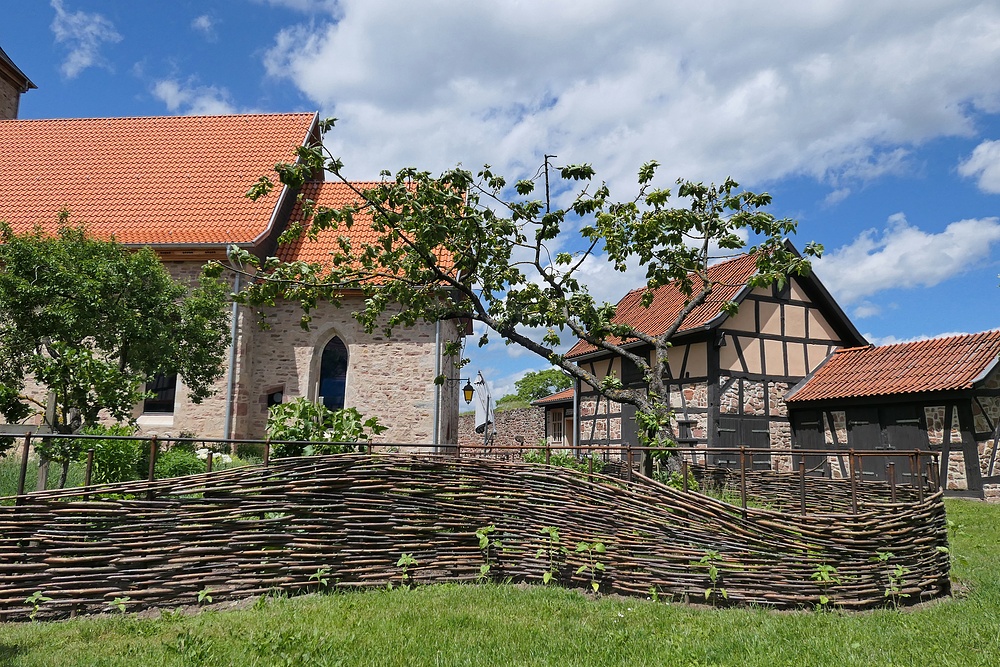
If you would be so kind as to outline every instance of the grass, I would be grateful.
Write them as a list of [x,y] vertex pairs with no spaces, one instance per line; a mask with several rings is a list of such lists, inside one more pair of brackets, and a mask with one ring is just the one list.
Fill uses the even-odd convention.
[[166,611],[158,618],[137,618],[129,614],[52,623],[0,624],[0,665],[375,665],[687,665],[997,665],[1000,657],[1000,506],[951,499],[948,503],[949,518],[960,526],[954,539],[955,571],[963,586],[960,596],[900,612],[885,610],[860,614],[809,611],[776,613],[760,609],[712,609],[634,599],[594,598],[554,587],[472,586],[447,585],[266,600],[250,608],[228,611],[207,611],[190,617]]

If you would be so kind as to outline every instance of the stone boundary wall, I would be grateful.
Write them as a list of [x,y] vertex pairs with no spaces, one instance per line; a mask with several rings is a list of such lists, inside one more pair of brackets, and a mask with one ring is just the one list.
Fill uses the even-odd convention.
[[[496,435],[494,441],[494,445],[511,446],[518,446],[515,436],[523,436],[524,444],[529,447],[536,447],[539,441],[545,437],[545,412],[543,407],[528,407],[496,412]],[[475,433],[475,415],[472,411],[459,415],[459,446],[464,447],[482,446],[484,435]]]

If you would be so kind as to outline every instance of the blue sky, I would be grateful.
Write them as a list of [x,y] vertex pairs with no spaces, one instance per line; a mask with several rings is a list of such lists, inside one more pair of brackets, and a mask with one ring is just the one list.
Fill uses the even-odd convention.
[[[774,0],[754,9],[741,0],[678,2],[559,0],[544,3],[450,0],[423,3],[380,0],[209,0],[142,3],[88,0],[5,2],[0,45],[38,87],[22,97],[21,118],[88,117],[214,113],[314,111],[341,119],[327,143],[359,181],[409,165],[438,171],[459,163],[473,169],[487,162],[513,178],[534,175],[545,153],[559,155],[558,163],[590,162],[621,198],[631,196],[637,166],[650,159],[660,160],[665,184],[678,177],[717,182],[730,175],[746,187],[774,195],[773,214],[799,219],[798,246],[817,240],[828,252],[815,271],[869,340],[877,343],[997,328],[1000,291],[1000,5],[952,0],[810,2]],[[523,372],[545,364],[521,351],[495,343],[471,352],[473,373],[480,368],[501,396]],[[593,262],[591,288],[610,302],[641,282],[640,272],[608,280],[606,267]]]

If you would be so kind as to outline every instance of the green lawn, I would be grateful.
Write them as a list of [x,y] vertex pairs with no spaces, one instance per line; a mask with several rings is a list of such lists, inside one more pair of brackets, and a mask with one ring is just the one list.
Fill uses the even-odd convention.
[[379,665],[996,665],[1000,664],[1000,507],[958,500],[948,502],[949,518],[960,526],[953,545],[961,591],[958,597],[899,612],[888,610],[859,614],[799,612],[775,613],[757,609],[719,610],[620,598],[593,599],[569,590],[537,587],[448,585],[271,600],[242,610],[204,612],[192,617],[168,612],[150,619],[126,615],[37,624],[0,624],[0,665]]

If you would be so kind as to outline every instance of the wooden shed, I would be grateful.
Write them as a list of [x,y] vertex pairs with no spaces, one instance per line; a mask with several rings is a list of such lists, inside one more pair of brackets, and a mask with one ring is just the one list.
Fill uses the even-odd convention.
[[[882,346],[853,347],[839,350],[786,394],[794,448],[862,451],[929,450],[939,452],[940,480],[951,495],[1000,497],[1000,476],[997,461],[997,443],[1000,438],[1000,372],[997,367],[1000,356],[1000,329],[991,331]],[[861,475],[874,479],[885,479],[887,465],[894,459],[877,457],[864,466]],[[905,457],[900,457],[895,468],[902,482],[909,473]],[[827,458],[825,473],[836,474],[834,458]]]

